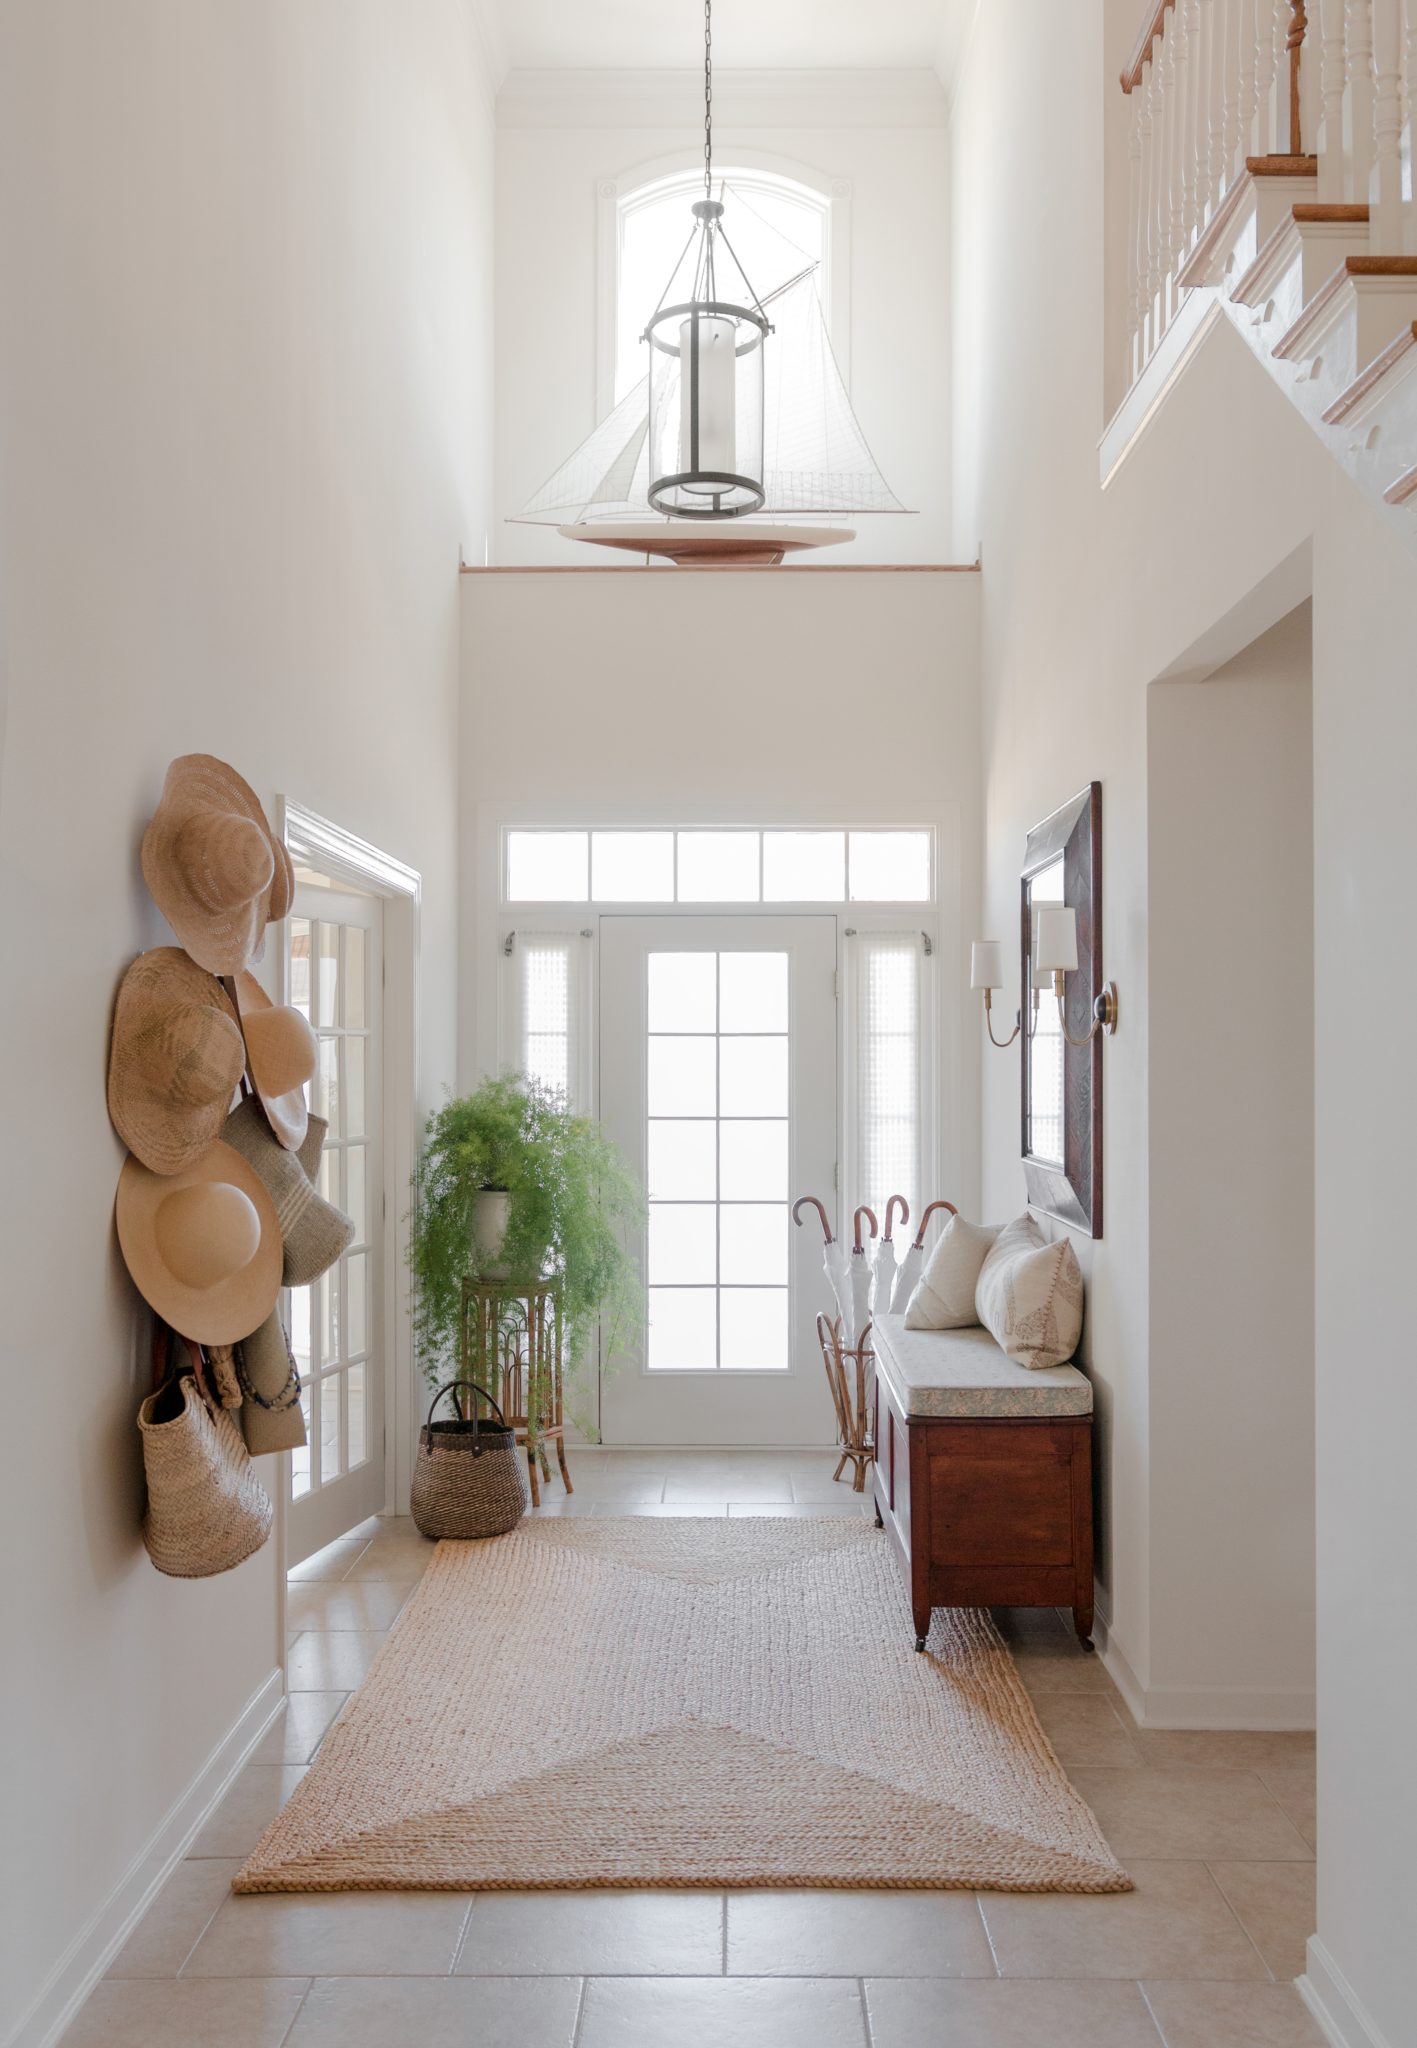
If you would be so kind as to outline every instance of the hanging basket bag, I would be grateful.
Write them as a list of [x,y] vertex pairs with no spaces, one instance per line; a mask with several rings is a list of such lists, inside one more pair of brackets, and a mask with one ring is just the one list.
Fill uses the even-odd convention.
[[[503,1534],[516,1527],[527,1509],[527,1494],[515,1435],[492,1396],[474,1382],[456,1380],[437,1390],[420,1436],[411,1489],[411,1513],[418,1528],[428,1538],[477,1539]],[[433,1421],[442,1398],[461,1387],[471,1388],[496,1413],[497,1422],[478,1421],[475,1408],[472,1417]]]
[[149,1497],[142,1535],[153,1564],[166,1575],[193,1578],[215,1575],[238,1566],[265,1543],[272,1527],[273,1504],[254,1474],[236,1417],[211,1398],[202,1375],[200,1349],[187,1342],[193,1372],[166,1372],[167,1334],[159,1328],[155,1343],[161,1384],[141,1405],[138,1417]]

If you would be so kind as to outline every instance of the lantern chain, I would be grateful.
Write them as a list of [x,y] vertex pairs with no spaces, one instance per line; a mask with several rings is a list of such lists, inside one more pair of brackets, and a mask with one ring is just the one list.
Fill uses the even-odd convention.
[[704,70],[705,96],[705,195],[707,199],[712,199],[712,67],[711,0],[705,0],[705,47]]

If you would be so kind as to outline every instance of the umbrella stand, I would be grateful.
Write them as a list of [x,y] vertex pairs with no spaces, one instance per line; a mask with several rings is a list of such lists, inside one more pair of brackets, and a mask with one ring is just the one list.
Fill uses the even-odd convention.
[[817,1335],[837,1417],[841,1455],[832,1479],[839,1480],[849,1460],[853,1466],[853,1491],[864,1492],[867,1467],[874,1460],[874,1446],[871,1437],[867,1369],[874,1356],[865,1342],[855,1348],[843,1345],[841,1318],[830,1320],[819,1313],[816,1318]]

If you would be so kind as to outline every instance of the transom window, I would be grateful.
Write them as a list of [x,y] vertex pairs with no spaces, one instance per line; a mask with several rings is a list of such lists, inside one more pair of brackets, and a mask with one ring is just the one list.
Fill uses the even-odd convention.
[[789,955],[784,952],[653,951],[648,955],[647,1054],[648,1309],[650,1371],[788,1370]]
[[505,842],[505,891],[509,903],[704,904],[885,902],[927,903],[934,897],[933,834],[926,829],[849,829],[796,828],[509,830]]

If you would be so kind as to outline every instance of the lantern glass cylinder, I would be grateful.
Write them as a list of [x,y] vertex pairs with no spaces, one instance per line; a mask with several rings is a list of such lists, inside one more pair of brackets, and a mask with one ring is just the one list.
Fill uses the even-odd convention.
[[763,343],[769,324],[761,314],[727,302],[707,300],[662,307],[649,326],[649,500],[656,510],[675,517],[728,518],[759,510],[763,503]]

